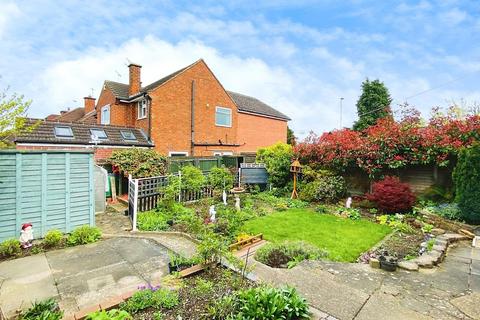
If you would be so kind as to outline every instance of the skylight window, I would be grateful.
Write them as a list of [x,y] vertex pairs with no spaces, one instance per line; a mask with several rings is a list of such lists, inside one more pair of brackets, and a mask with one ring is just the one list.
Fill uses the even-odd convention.
[[72,127],[64,126],[57,126],[54,128],[55,134],[55,136],[58,138],[73,138],[73,132],[71,128]]
[[132,131],[128,130],[121,130],[121,134],[124,140],[127,141],[135,141],[137,140],[135,136]]
[[92,138],[96,137],[96,139],[101,140],[106,140],[108,138],[106,133],[105,130],[101,129],[90,129],[91,134]]

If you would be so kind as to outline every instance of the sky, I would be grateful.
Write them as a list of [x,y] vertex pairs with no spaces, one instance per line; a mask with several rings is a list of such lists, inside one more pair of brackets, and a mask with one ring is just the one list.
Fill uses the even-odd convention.
[[[142,83],[146,85],[203,57],[226,89],[256,97],[291,117],[289,125],[301,139],[311,130],[320,133],[351,125],[357,118],[355,104],[360,94],[361,83],[367,78],[383,80],[392,95],[394,111],[405,101],[419,109],[426,118],[433,106],[446,107],[454,102],[468,105],[480,101],[480,1],[432,0],[413,1],[339,0],[311,1],[307,0],[285,1],[186,1],[180,0],[138,1],[130,0],[66,1],[28,0],[22,1],[0,0],[0,88],[23,95],[33,101],[28,114],[33,117],[44,117],[51,113],[83,105],[83,97],[91,94],[98,98],[104,79],[128,83],[128,61],[142,64]],[[339,99],[344,97],[341,111]]]

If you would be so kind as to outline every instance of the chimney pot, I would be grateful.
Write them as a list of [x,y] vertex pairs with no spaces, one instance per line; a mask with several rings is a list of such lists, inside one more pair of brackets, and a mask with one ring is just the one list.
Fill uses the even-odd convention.
[[86,96],[88,97],[84,97],[84,104],[85,114],[86,114],[94,110],[95,110],[95,98],[94,98],[90,96]]
[[141,86],[141,65],[136,64],[134,63],[130,63],[128,67],[129,67],[129,95],[131,96],[136,94],[140,92]]

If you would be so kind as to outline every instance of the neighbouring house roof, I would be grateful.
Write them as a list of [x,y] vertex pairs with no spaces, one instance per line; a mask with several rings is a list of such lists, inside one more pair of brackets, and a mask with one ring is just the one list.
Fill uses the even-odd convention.
[[[106,140],[99,140],[97,144],[99,145],[153,147],[154,145],[149,141],[144,133],[141,129],[108,125],[88,124],[87,123],[50,121],[38,119],[28,119],[27,125],[36,125],[35,129],[31,132],[24,133],[16,136],[13,141],[16,143],[53,144],[67,144],[90,145],[95,145],[91,137],[91,133],[90,129],[99,129],[104,130],[107,138]],[[55,127],[70,127],[74,137],[58,137],[55,132]],[[131,131],[135,137],[135,141],[130,140],[126,141],[122,135],[122,131]]]
[[97,119],[96,118],[97,114],[96,110],[92,110],[91,112],[87,113],[81,118],[77,121],[82,123],[94,125],[97,123]]
[[259,100],[253,97],[230,91],[226,91],[234,101],[240,111],[262,115],[277,118],[284,120],[291,120],[289,117],[270,106]]
[[74,109],[73,109],[66,112],[62,114],[58,117],[54,120],[56,121],[67,122],[75,122],[77,121],[85,115],[85,110],[83,107],[79,107]]
[[[253,97],[229,91],[227,92],[235,103],[240,111],[276,118],[287,121],[292,119],[261,101]],[[126,100],[133,97],[129,97],[129,85],[117,82],[106,80],[105,85],[110,89],[117,99],[124,99]],[[192,64],[174,72],[142,88],[140,93],[146,93],[160,86],[177,75],[190,68],[201,60],[198,60]]]

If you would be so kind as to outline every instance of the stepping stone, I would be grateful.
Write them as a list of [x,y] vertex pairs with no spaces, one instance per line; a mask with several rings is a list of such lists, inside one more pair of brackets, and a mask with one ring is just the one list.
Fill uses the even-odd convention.
[[435,240],[435,245],[445,245],[445,247],[447,246],[448,242],[447,240],[444,240],[437,238]]
[[439,238],[444,239],[448,241],[448,243],[450,243],[462,240],[468,240],[468,238],[467,236],[453,233],[446,233],[440,236],[439,237]]
[[435,244],[434,245],[432,248],[432,249],[443,253],[444,251],[445,253],[447,247],[444,243],[443,245],[437,244],[439,245]]
[[416,263],[419,267],[424,268],[433,268],[435,258],[427,255],[423,255],[419,257],[412,260],[410,261]]
[[442,261],[443,255],[442,253],[434,250],[431,251],[426,254],[427,258],[428,256],[431,260],[432,259],[434,265],[435,265]]
[[431,234],[435,235],[436,236],[441,235],[445,233],[445,230],[440,228],[435,228],[431,230]]
[[398,267],[405,270],[412,271],[418,271],[419,267],[417,263],[410,261],[401,261],[398,263]]

